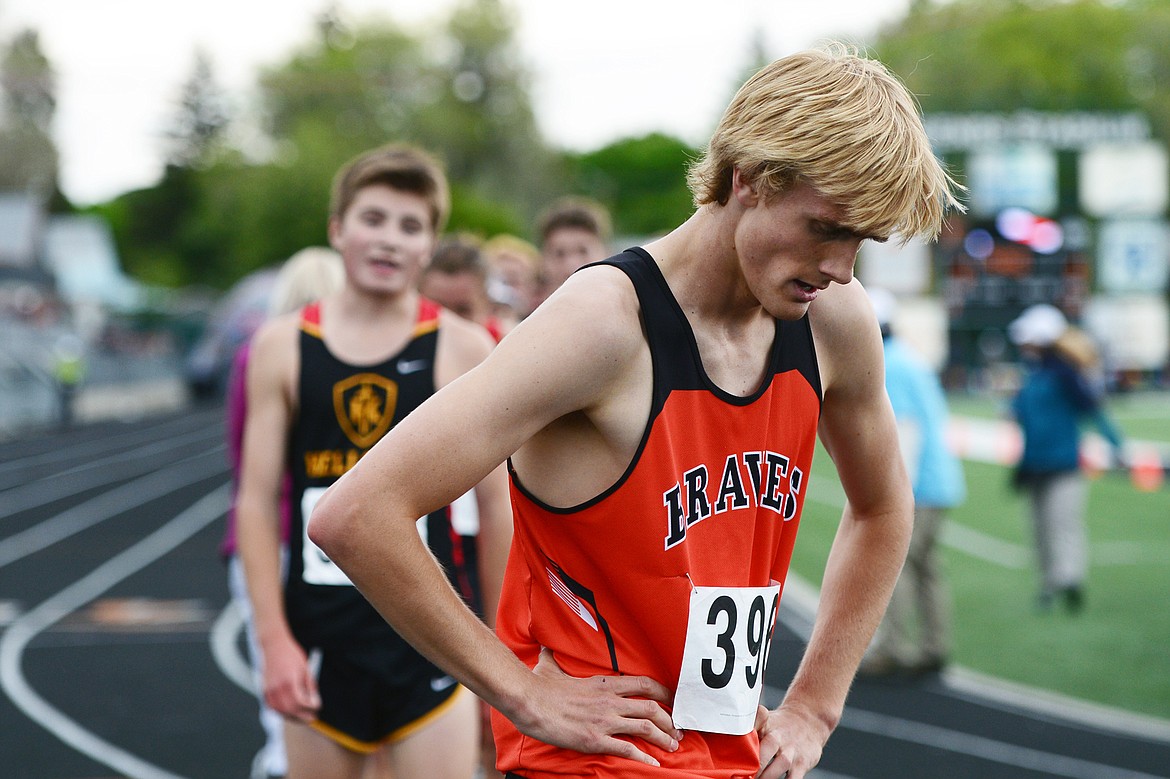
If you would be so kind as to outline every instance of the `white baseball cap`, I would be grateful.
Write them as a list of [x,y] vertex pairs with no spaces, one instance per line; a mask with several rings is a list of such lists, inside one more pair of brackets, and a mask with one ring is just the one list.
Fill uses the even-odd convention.
[[1037,304],[1028,308],[1008,326],[1008,335],[1015,344],[1042,347],[1051,346],[1068,328],[1068,322],[1062,313],[1054,306],[1047,304]]

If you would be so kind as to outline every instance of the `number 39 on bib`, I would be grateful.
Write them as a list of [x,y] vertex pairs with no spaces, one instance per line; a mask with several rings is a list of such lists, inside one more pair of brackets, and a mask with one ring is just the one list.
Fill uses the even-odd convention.
[[763,680],[779,602],[779,584],[766,587],[695,587],[691,592],[688,625],[679,681],[674,700],[673,721],[677,728],[733,735],[743,735],[752,731],[763,687]]

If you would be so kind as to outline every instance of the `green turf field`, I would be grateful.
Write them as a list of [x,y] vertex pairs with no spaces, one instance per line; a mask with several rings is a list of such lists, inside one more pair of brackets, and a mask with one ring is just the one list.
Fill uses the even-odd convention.
[[[1123,474],[1106,474],[1091,482],[1088,517],[1091,546],[1091,565],[1085,610],[1075,617],[1058,610],[1041,614],[1035,609],[1036,576],[1032,561],[1025,502],[1008,487],[1008,469],[995,465],[965,462],[969,496],[965,504],[952,512],[944,555],[955,607],[954,663],[985,674],[1132,711],[1170,718],[1170,483],[1155,492],[1138,492]],[[809,582],[818,583],[843,500],[828,456],[821,450],[817,455],[792,569]],[[1164,394],[1111,401],[1109,408],[1128,436],[1170,443],[1170,399]],[[952,401],[952,413],[994,417],[994,401],[960,398]]]

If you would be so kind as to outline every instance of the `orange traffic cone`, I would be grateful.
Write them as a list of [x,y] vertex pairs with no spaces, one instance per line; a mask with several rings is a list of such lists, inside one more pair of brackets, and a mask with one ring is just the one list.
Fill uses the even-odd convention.
[[1155,451],[1143,451],[1135,453],[1131,461],[1130,473],[1131,481],[1136,489],[1145,492],[1152,492],[1158,490],[1162,485],[1164,478],[1165,470],[1159,454]]

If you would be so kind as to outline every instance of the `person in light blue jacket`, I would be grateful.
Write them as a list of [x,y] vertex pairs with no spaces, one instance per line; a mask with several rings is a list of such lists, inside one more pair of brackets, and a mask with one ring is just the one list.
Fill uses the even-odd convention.
[[1042,304],[1030,307],[1009,325],[1009,336],[1020,349],[1027,370],[1011,407],[1023,437],[1023,450],[1013,478],[1016,486],[1027,494],[1030,503],[1036,557],[1040,573],[1039,608],[1049,610],[1058,599],[1074,614],[1083,608],[1088,565],[1088,541],[1084,517],[1087,498],[1087,482],[1080,467],[1081,422],[1090,420],[1118,453],[1122,446],[1121,436],[1104,411],[1101,390],[1090,378],[1095,358],[1090,343],[1081,331],[1071,328],[1062,313],[1052,305]]
[[944,668],[950,651],[951,635],[950,598],[938,550],[939,536],[947,511],[966,500],[966,485],[961,463],[949,448],[946,435],[949,413],[943,389],[935,371],[920,355],[893,334],[891,323],[895,313],[895,298],[885,289],[875,288],[868,291],[882,331],[886,387],[897,422],[902,453],[911,480],[915,502],[914,526],[907,558],[889,606],[859,672],[866,676],[937,673]]

